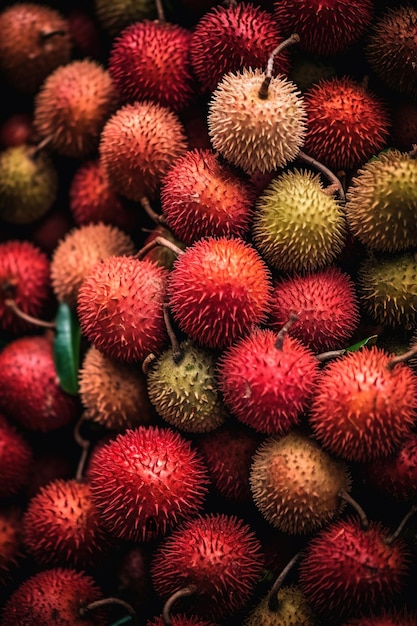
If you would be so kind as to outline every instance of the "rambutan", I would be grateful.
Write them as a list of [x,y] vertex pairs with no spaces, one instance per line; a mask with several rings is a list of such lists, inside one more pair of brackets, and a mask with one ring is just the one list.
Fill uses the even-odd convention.
[[371,615],[357,618],[353,618],[343,623],[343,626],[417,626],[417,615],[414,611],[412,612],[403,609],[398,611],[392,609],[390,610],[386,610],[381,613],[379,611]]
[[88,58],[83,58],[59,67],[49,75],[36,95],[34,106],[34,128],[42,139],[48,140],[48,147],[61,155],[78,158],[88,156],[96,151],[103,126],[116,109],[119,102],[119,97],[109,73],[101,64]]
[[187,245],[203,237],[212,236],[216,237],[227,236],[245,237],[249,230],[255,199],[255,189],[229,166],[220,162],[212,151],[195,149],[178,158],[165,176],[161,190],[161,205],[168,227]]
[[5,585],[9,582],[19,565],[24,552],[23,549],[21,535],[22,509],[13,504],[0,507],[0,584]]
[[93,501],[98,508],[103,526],[114,536],[135,541],[149,541],[164,535],[182,520],[194,515],[200,511],[207,492],[208,477],[206,468],[199,454],[191,447],[191,443],[181,435],[171,429],[152,426],[141,426],[134,430],[128,430],[100,448],[92,459],[89,468],[89,477]]
[[225,404],[238,420],[264,434],[285,434],[300,421],[302,412],[307,409],[319,371],[318,363],[310,349],[294,338],[286,337],[282,345],[278,347],[279,335],[271,330],[263,329],[255,329],[246,336],[240,338],[223,352],[218,361],[218,371],[219,385]]
[[298,586],[293,585],[282,587],[279,591],[277,610],[271,610],[269,606],[269,595],[262,598],[257,605],[253,608],[245,619],[243,626],[314,626],[317,622],[312,610]]
[[95,15],[96,15],[99,23],[102,27],[112,38],[126,27],[135,22],[147,19],[152,19],[156,18],[156,6],[154,0],[94,0]]
[[278,332],[289,318],[292,312],[299,317],[289,330],[289,334],[296,338],[316,352],[325,351],[343,347],[359,325],[359,305],[354,283],[350,276],[334,265],[323,270],[305,275],[295,275],[291,277],[277,279],[274,286],[272,303],[268,326]]
[[146,101],[127,104],[118,110],[107,122],[101,134],[99,149],[100,160],[109,183],[115,192],[139,202],[143,196],[155,196],[165,175],[176,159],[186,151],[186,138],[184,129],[178,117],[169,109],[158,104]]
[[[218,626],[212,622],[209,622],[199,617],[193,616],[188,616],[182,613],[180,614],[176,614],[171,617],[171,622],[172,626]],[[153,619],[146,622],[146,626],[165,626],[166,622],[165,623],[162,617],[157,617]]]
[[166,339],[166,328],[164,322],[162,306],[165,298],[167,271],[149,260],[138,260],[132,257],[112,256],[96,264],[84,280],[79,289],[77,310],[82,333],[96,348],[108,357],[119,361],[128,362],[141,361],[152,352],[158,353],[163,349]]
[[[222,348],[231,344],[240,336],[247,333],[255,325],[265,320],[269,306],[271,290],[271,278],[269,269],[253,247],[240,238],[217,238],[209,237],[198,240],[179,255],[170,274],[168,284],[169,302],[173,315],[181,330],[198,344],[213,348]],[[200,270],[204,267],[204,273]]]
[[0,485],[0,497],[4,498],[21,492],[28,483],[30,474],[33,468],[33,450],[23,433],[10,422],[4,416],[0,414],[0,474],[2,478]]
[[339,495],[341,490],[349,491],[350,485],[350,475],[346,465],[342,462],[334,459],[313,439],[293,430],[283,437],[270,437],[262,442],[254,456],[250,472],[250,484],[255,504],[267,521],[283,532],[293,534],[306,534],[321,528],[342,511],[343,502]]
[[190,598],[194,613],[215,619],[220,619],[232,615],[244,607],[251,597],[261,574],[264,560],[260,543],[251,527],[235,516],[229,516],[221,514],[212,514],[198,517],[185,522],[160,544],[156,551],[151,567],[151,574],[154,587],[159,595],[166,597],[190,585],[196,585],[195,597]]
[[0,122],[0,145],[2,148],[6,148],[30,143],[33,135],[33,124],[32,115],[28,113],[13,113]]
[[14,313],[6,303],[11,299],[22,312],[35,318],[43,318],[51,301],[52,293],[50,275],[50,263],[48,257],[36,246],[29,241],[12,240],[0,245],[0,328],[13,333],[28,333],[32,331],[34,326]]
[[386,106],[379,97],[348,77],[344,76],[320,81],[317,85],[313,85],[304,95],[307,117],[307,130],[303,150],[310,155],[336,172],[340,170],[351,170],[363,165],[368,159],[385,146],[389,136],[390,123]]
[[[200,18],[193,31],[190,51],[193,70],[204,91],[213,91],[225,73],[238,71],[249,67],[253,69],[257,68],[265,69],[271,53],[283,40],[279,26],[274,20],[270,13],[249,2],[243,2],[235,5],[224,6],[220,5],[209,10]],[[287,51],[283,50],[275,59],[274,74],[287,74],[289,69],[289,59]]]
[[386,457],[395,451],[408,435],[416,420],[417,414],[417,375],[406,365],[399,363],[390,368],[390,355],[384,350],[374,346],[370,348],[364,347],[356,352],[349,352],[341,358],[329,363],[322,372],[317,384],[311,407],[309,421],[316,437],[331,452],[350,461],[366,462],[381,457]]

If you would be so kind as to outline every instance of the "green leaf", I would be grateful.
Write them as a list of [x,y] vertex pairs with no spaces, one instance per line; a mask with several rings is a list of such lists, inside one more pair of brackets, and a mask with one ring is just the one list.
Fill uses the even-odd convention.
[[59,306],[55,320],[56,326],[56,332],[54,340],[54,357],[55,365],[62,389],[66,392],[73,395],[77,395],[78,391],[78,377],[81,335],[79,323],[75,314],[67,304],[63,302]]
[[346,348],[346,352],[352,352],[357,351],[366,345],[375,345],[378,337],[378,335],[373,335],[365,339],[361,340],[354,344]]

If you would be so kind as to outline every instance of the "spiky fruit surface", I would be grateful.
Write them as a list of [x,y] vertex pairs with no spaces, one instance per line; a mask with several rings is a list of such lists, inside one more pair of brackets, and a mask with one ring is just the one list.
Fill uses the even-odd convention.
[[417,268],[417,258],[415,252],[411,251],[388,256],[379,256],[371,255],[364,260],[359,267],[357,283],[358,294],[364,310],[369,314],[372,319],[386,327],[409,327],[415,323],[417,315],[417,288],[416,284]]
[[76,306],[79,288],[86,277],[90,274],[96,263],[100,262],[112,256],[128,256],[134,253],[135,247],[131,237],[118,227],[99,222],[98,224],[89,224],[74,228],[58,243],[54,250],[51,262],[51,281],[54,292],[58,300],[66,302],[71,308]]
[[58,186],[58,176],[54,165],[48,156],[41,152],[37,154],[32,146],[22,145],[6,149],[0,153],[0,218],[7,222],[14,224],[31,224],[46,214],[52,206],[56,199]]
[[320,81],[317,85],[313,85],[304,95],[307,112],[307,132],[303,149],[308,154],[326,165],[335,172],[356,168],[363,164],[373,155],[385,146],[389,135],[389,120],[386,106],[379,97],[351,79],[345,76]]
[[130,102],[141,100],[149,100],[178,112],[184,109],[192,101],[195,90],[195,79],[191,70],[190,54],[191,32],[180,25],[161,21],[144,20],[135,22],[126,28],[113,40],[108,63],[109,71],[119,91],[123,101]]
[[309,53],[325,56],[335,55],[344,52],[359,39],[371,22],[374,12],[372,0],[327,0],[323,2],[319,0],[282,0],[274,3],[274,16],[284,34],[289,35],[294,32],[298,33],[300,37],[300,48]]
[[351,619],[343,624],[343,626],[399,626],[397,625],[406,626],[417,626],[417,614],[402,610],[398,611],[389,610],[369,616]]
[[28,430],[46,433],[70,424],[78,416],[78,404],[76,398],[64,392],[60,386],[54,362],[52,341],[44,336],[19,337],[8,344],[0,353],[0,377],[2,381],[0,388],[0,408],[17,423]]
[[296,170],[284,172],[275,177],[258,198],[252,228],[254,244],[269,265],[280,271],[288,273],[314,271],[331,264],[342,249],[346,228],[346,221],[339,202],[335,197],[326,193],[319,175],[308,171]]
[[151,566],[151,574],[154,586],[159,595],[166,597],[188,585],[196,585],[197,589],[196,594],[193,598],[193,610],[196,614],[215,619],[219,619],[232,615],[244,607],[251,597],[262,570],[264,559],[259,541],[250,526],[237,517],[220,514],[212,514],[198,517],[184,523],[177,529],[158,547]]
[[102,446],[91,461],[89,472],[92,496],[101,516],[102,522],[112,535],[133,541],[148,541],[164,535],[182,520],[194,515],[201,509],[207,490],[207,471],[199,454],[191,448],[190,442],[178,433],[170,429],[150,426],[142,426],[118,435],[116,439]]
[[27,626],[37,624],[54,624],[58,626],[105,626],[107,622],[102,612],[95,611],[86,616],[81,616],[80,609],[98,600],[102,599],[103,595],[95,580],[84,572],[69,568],[52,568],[34,574],[19,585],[6,602],[2,612],[2,626]]
[[9,582],[18,566],[23,553],[21,535],[21,528],[22,510],[15,505],[3,505],[0,510],[0,584],[5,585]]
[[92,501],[90,487],[86,482],[82,482],[75,479],[65,480],[53,480],[43,487],[29,502],[22,520],[22,535],[23,543],[28,553],[32,555],[37,563],[48,566],[54,566],[65,565],[78,568],[90,567],[99,563],[106,549],[109,545],[109,539],[102,527],[97,509]]
[[77,226],[100,222],[116,226],[128,232],[138,225],[139,220],[138,211],[134,211],[109,185],[101,165],[98,159],[93,159],[83,162],[76,171],[70,185],[69,194],[71,212]]
[[218,364],[219,385],[225,404],[238,420],[264,434],[285,434],[300,421],[302,412],[307,408],[319,372],[318,363],[311,351],[295,338],[286,337],[281,348],[277,346],[278,334],[268,329],[255,329],[247,336],[239,339],[221,355]]
[[147,385],[149,398],[158,414],[168,423],[182,431],[191,433],[208,432],[216,429],[225,421],[227,413],[220,396],[215,375],[216,358],[214,354],[208,350],[195,345],[188,340],[179,344],[182,355],[179,362],[174,361],[172,348],[166,349],[152,365],[147,375]]
[[79,373],[79,391],[81,401],[85,409],[84,417],[112,430],[122,430],[148,424],[153,420],[153,411],[148,396],[145,376],[140,370],[108,358],[91,345],[84,357]]
[[268,606],[269,596],[264,597],[254,609],[249,613],[244,622],[244,626],[314,626],[316,622],[313,612],[299,588],[295,586],[281,588],[278,594],[278,611],[271,611]]
[[[171,617],[172,626],[216,626],[213,622],[209,622],[201,618],[192,616],[188,616],[184,614],[176,614]],[[164,626],[164,621],[162,617],[158,617],[147,622],[146,626]]]
[[296,431],[292,431],[284,437],[270,437],[260,445],[254,457],[250,473],[250,484],[255,504],[268,522],[285,533],[296,534],[305,534],[319,529],[342,511],[343,503],[339,495],[341,489],[348,491],[350,487],[350,477],[347,467],[343,462],[334,459],[318,445],[316,441]]
[[206,434],[198,439],[196,444],[203,456],[206,464],[213,489],[227,500],[238,503],[247,503],[251,501],[251,493],[249,483],[249,473],[253,455],[260,443],[261,438],[255,433],[239,425],[240,424],[227,423],[211,433]]
[[94,152],[98,146],[100,134],[109,117],[113,114],[118,105],[119,97],[109,73],[102,65],[95,61],[86,58],[79,60],[75,60],[58,68],[49,75],[36,95],[34,106],[34,126],[40,137],[48,139],[50,148],[61,155],[78,158],[88,156]]
[[329,615],[336,619],[356,615],[389,605],[403,590],[407,581],[409,572],[409,558],[407,546],[401,539],[389,544],[385,542],[390,532],[379,524],[370,521],[368,530],[363,530],[357,517],[332,523],[312,538],[306,548],[306,553],[300,564],[300,585],[309,603],[317,613]]
[[294,83],[282,75],[272,77],[266,99],[259,98],[259,90],[265,77],[265,71],[257,69],[244,68],[241,72],[225,74],[214,91],[209,104],[208,123],[209,134],[214,150],[218,151],[226,160],[250,174],[256,171],[267,172],[283,167],[295,159],[304,142],[306,130],[306,110],[301,94]]
[[0,471],[2,478],[0,486],[0,497],[6,497],[18,493],[26,486],[29,481],[29,476],[33,466],[33,456],[32,447],[21,432],[10,422],[2,415],[0,415]]
[[[265,70],[270,54],[283,40],[280,28],[270,13],[251,3],[244,2],[233,6],[217,6],[206,12],[198,22],[193,32],[190,51],[193,70],[204,91],[213,91],[225,73],[242,70],[249,67],[253,69],[258,68]],[[289,69],[289,59],[288,54],[285,50],[274,57],[274,74],[287,74]]]
[[324,369],[318,381],[311,407],[310,422],[316,437],[329,450],[341,457],[353,461],[367,461],[381,457],[385,457],[395,451],[410,432],[417,418],[417,376],[408,366],[401,363],[391,368],[388,365],[392,357],[384,350],[373,346],[369,348],[365,347],[358,351],[348,353],[340,359],[332,362]]
[[161,200],[162,210],[168,225],[177,236],[188,246],[198,239],[209,236],[234,236],[244,238],[249,230],[255,199],[255,189],[230,167],[220,162],[212,151],[195,149],[185,153],[182,157],[178,158],[165,177],[161,190]]
[[77,310],[82,332],[95,347],[108,357],[124,362],[142,361],[151,352],[158,353],[163,349],[166,339],[166,328],[164,323],[162,307],[165,297],[167,271],[146,259],[141,261],[134,258],[113,256],[97,264],[83,282],[79,290]]
[[69,62],[72,47],[67,20],[57,10],[37,3],[27,2],[16,2],[1,11],[0,18],[0,71],[8,83],[18,90],[27,93],[35,93],[49,74],[59,66]]
[[373,26],[366,49],[368,61],[372,69],[381,80],[392,89],[409,95],[414,98],[417,96],[417,90],[415,82],[415,65],[414,60],[417,53],[417,9],[410,4],[405,3],[385,10]]
[[156,17],[156,9],[155,2],[151,0],[94,0],[95,13],[101,25],[112,37],[131,24],[135,22],[143,20],[147,18],[151,19]]
[[[271,290],[271,280],[270,271],[257,252],[250,244],[238,238],[217,238],[209,237],[197,241],[186,249],[177,259],[171,272],[168,284],[169,300],[172,312],[181,330],[197,343],[212,348],[220,348],[231,345],[238,337],[249,332],[252,327],[265,319],[269,306]],[[204,274],[200,271],[204,266]]]
[[342,348],[359,324],[359,306],[354,283],[350,276],[335,266],[303,276],[299,275],[278,279],[274,286],[269,325],[272,329],[278,331],[287,321],[293,312],[297,315],[298,319],[289,330],[289,334],[296,338],[316,352]]
[[143,196],[155,196],[165,175],[176,159],[184,153],[187,145],[184,128],[176,114],[167,108],[151,102],[144,101],[126,105],[119,109],[107,122],[101,135],[99,148],[100,160],[110,185],[116,192],[138,202]]
[[415,208],[417,204],[417,161],[408,154],[391,149],[387,152],[381,153],[363,166],[352,180],[347,192],[345,209],[347,221],[352,234],[369,249],[390,253],[400,251],[417,246],[417,230],[415,222]]
[[50,262],[46,255],[36,246],[29,241],[12,240],[0,245],[0,326],[2,330],[17,333],[31,332],[34,326],[15,314],[5,302],[11,298],[22,312],[36,318],[43,319],[51,299]]

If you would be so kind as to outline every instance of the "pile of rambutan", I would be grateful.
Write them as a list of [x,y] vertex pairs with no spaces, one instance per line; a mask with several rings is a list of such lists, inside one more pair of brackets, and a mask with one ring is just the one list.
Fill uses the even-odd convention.
[[414,2],[384,0],[11,0],[0,4],[0,614],[0,626],[410,626],[417,626],[417,66],[417,10]]

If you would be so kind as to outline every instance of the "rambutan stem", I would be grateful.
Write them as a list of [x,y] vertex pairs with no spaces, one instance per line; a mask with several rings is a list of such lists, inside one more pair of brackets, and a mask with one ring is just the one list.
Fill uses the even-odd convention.
[[338,350],[335,350],[322,353],[315,355],[315,358],[322,363],[338,357],[342,356],[346,353],[346,349],[342,349]]
[[291,313],[289,319],[280,330],[278,333],[277,338],[275,342],[275,348],[279,350],[283,349],[284,340],[289,331],[292,326],[299,318],[295,313]]
[[49,322],[35,318],[27,314],[21,310],[13,299],[6,299],[4,302],[6,306],[7,306],[13,311],[16,316],[29,323],[45,328],[52,329],[56,328],[55,322]]
[[156,9],[157,11],[158,19],[160,22],[164,22],[166,21],[163,7],[162,0],[155,0]]
[[157,237],[147,244],[142,247],[134,256],[136,258],[141,261],[151,250],[159,245],[164,246],[171,250],[174,254],[178,256],[184,252],[184,251],[166,238],[161,236],[157,236]]
[[35,146],[34,146],[32,151],[31,152],[30,156],[32,159],[36,159],[43,150],[51,143],[52,139],[53,138],[49,135],[46,137]]
[[121,599],[114,597],[108,597],[93,602],[79,609],[79,613],[81,617],[86,617],[89,613],[101,608],[111,605],[118,605],[124,608],[128,613],[132,619],[134,626],[139,626],[139,624],[136,612],[131,605],[127,602]]
[[283,569],[277,578],[270,591],[268,599],[268,607],[271,612],[277,612],[279,607],[279,600],[278,595],[284,581],[288,573],[299,559],[302,551],[300,551],[294,555],[294,556],[287,564]]
[[391,545],[399,536],[409,519],[417,510],[417,505],[413,505],[404,517],[400,523],[395,531],[384,540],[385,545]]
[[148,198],[144,196],[140,199],[140,203],[149,217],[156,223],[161,225],[166,226],[166,221],[165,216],[162,215],[155,212],[152,207]]
[[83,413],[80,418],[75,425],[73,432],[74,439],[78,445],[82,448],[82,450],[78,464],[75,479],[79,482],[83,480],[84,470],[89,451],[90,450],[91,442],[81,436],[80,431],[81,426],[85,421],[85,417]]
[[414,357],[417,353],[417,343],[416,343],[406,352],[402,354],[398,355],[394,357],[388,362],[386,367],[390,370],[392,370],[393,369],[395,365],[408,361],[410,358]]
[[184,351],[181,349],[180,344],[175,334],[172,324],[169,312],[169,306],[166,302],[162,306],[165,325],[171,345],[172,353],[173,360],[175,364],[179,364],[184,356]]
[[278,45],[272,52],[268,59],[267,66],[264,79],[259,90],[258,95],[260,99],[268,99],[268,93],[269,87],[272,77],[273,67],[275,56],[291,45],[299,42],[300,38],[297,33],[293,33],[290,37],[285,40]]
[[142,363],[142,372],[146,375],[148,374],[151,367],[152,363],[156,361],[157,358],[154,353],[149,353],[145,358]]
[[359,504],[345,489],[341,489],[338,494],[340,498],[341,498],[347,503],[351,505],[359,515],[362,529],[367,530],[369,527],[369,522],[367,516],[365,512]]
[[162,617],[164,622],[166,626],[171,626],[172,624],[171,616],[170,615],[172,607],[178,600],[184,597],[187,597],[196,593],[197,589],[196,585],[190,585],[179,590],[171,595],[166,602],[163,608]]
[[408,155],[409,153],[410,158],[416,158],[417,156],[417,144],[412,144],[412,148],[409,152]]
[[328,168],[323,164],[307,154],[300,150],[297,155],[297,159],[298,158],[306,163],[311,166],[319,170],[330,182],[330,190],[338,191],[339,197],[342,202],[345,202],[345,192],[342,184],[338,177]]

